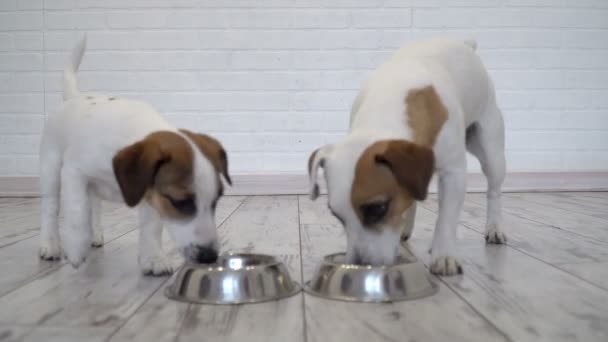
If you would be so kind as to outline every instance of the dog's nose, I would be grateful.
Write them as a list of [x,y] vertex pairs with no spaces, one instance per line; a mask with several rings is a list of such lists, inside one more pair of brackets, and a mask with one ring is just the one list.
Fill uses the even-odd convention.
[[195,258],[196,262],[201,263],[207,263],[205,264],[217,262],[216,261],[218,257],[218,253],[214,248],[206,246],[198,246],[196,247]]

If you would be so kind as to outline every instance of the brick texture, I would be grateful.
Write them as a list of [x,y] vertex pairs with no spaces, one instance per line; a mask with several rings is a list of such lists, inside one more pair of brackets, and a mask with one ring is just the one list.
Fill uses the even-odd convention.
[[[89,33],[89,46],[79,76],[82,89],[133,97],[152,103],[175,125],[212,134],[222,139],[229,152],[233,173],[304,173],[308,153],[317,146],[335,141],[346,133],[350,105],[359,86],[369,72],[400,46],[415,39],[443,34],[479,40],[479,53],[494,78],[507,127],[507,154],[510,171],[583,171],[608,170],[608,1],[600,0],[269,0],[261,1],[239,0],[1,0],[0,5],[0,176],[36,175],[38,171],[37,150],[45,115],[50,115],[60,100],[61,74],[68,53],[83,30]],[[470,170],[479,171],[479,164],[471,158]]]

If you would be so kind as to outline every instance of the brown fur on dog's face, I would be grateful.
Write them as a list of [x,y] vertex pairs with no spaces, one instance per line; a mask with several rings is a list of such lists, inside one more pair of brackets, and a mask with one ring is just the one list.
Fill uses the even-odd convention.
[[399,229],[403,214],[412,204],[416,200],[422,200],[426,198],[427,190],[433,171],[434,165],[432,151],[403,140],[385,140],[374,143],[365,150],[357,162],[355,169],[355,176],[351,190],[351,200],[352,206],[363,227],[370,229],[379,229],[384,226],[394,230]]
[[215,139],[193,133],[163,131],[152,133],[142,140],[119,151],[113,159],[114,172],[125,202],[130,206],[136,206],[143,200],[158,213],[165,226],[187,258],[194,262],[201,258],[198,252],[211,250],[217,252],[218,245],[214,211],[223,190],[220,173],[229,181],[226,153],[220,144]]

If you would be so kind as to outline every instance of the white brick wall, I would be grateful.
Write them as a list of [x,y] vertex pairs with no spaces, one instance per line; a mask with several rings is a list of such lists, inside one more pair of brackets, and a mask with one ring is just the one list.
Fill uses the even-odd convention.
[[[60,73],[69,51],[82,30],[89,32],[89,47],[80,74],[81,88],[148,100],[176,125],[217,135],[228,148],[233,173],[305,172],[306,157],[313,148],[340,138],[347,128],[349,107],[362,79],[397,47],[415,39],[439,34],[478,39],[480,54],[494,77],[507,125],[507,153],[510,171],[575,171],[608,170],[608,0],[263,0],[0,0],[0,176],[37,174],[37,147],[45,113],[51,113],[60,99]],[[480,170],[476,162],[471,161],[471,170]]]

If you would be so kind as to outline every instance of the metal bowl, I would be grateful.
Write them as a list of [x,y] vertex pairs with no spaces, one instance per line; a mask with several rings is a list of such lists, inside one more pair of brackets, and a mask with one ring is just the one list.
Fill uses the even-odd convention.
[[280,299],[294,295],[300,291],[300,286],[292,280],[285,265],[272,256],[260,254],[230,253],[219,257],[217,263],[208,265],[190,264],[184,265],[176,274],[174,283],[165,288],[165,295],[170,299],[187,302],[206,304],[236,304],[255,303]]
[[337,253],[326,256],[311,279],[304,287],[305,292],[323,298],[346,301],[369,302],[391,302],[421,298],[435,294],[438,288],[431,280],[426,269],[421,262],[407,256],[401,256],[395,265],[385,266],[375,266],[348,264],[344,264],[344,253]]

